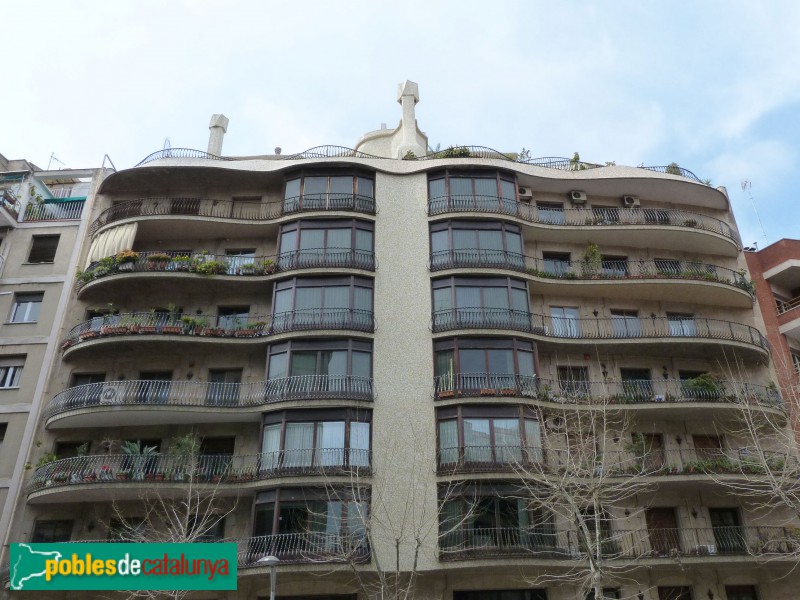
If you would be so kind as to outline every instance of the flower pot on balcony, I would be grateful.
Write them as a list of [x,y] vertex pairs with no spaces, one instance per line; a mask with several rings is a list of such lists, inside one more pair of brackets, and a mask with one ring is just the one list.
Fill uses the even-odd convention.
[[451,390],[449,390],[445,391],[439,392],[438,396],[440,399],[451,398],[455,396],[455,391]]
[[120,481],[125,481],[129,479],[130,477],[130,473],[128,472],[120,472],[116,474],[116,479]]
[[95,338],[99,336],[100,335],[98,331],[92,330],[81,333],[78,338],[82,341]]
[[154,334],[158,331],[156,326],[147,326],[141,325],[143,326],[139,326],[138,332],[141,334]]
[[482,388],[480,391],[480,395],[483,396],[492,396],[496,395],[496,390],[492,388]]
[[236,330],[234,334],[236,338],[237,337],[253,337],[257,334],[255,329],[239,329],[241,330]]
[[75,344],[74,340],[66,340],[62,343],[61,350],[63,351]]
[[517,395],[517,390],[513,388],[502,388],[501,391],[501,395],[504,396],[513,396]]
[[225,335],[225,330],[221,328],[211,328],[207,327],[202,330],[201,335],[206,336],[217,337]]
[[157,473],[155,476],[155,481],[163,481],[165,477],[165,474],[163,473]]
[[164,334],[168,334],[179,335],[183,333],[183,326],[178,326],[170,325],[168,326],[162,326],[160,331]]

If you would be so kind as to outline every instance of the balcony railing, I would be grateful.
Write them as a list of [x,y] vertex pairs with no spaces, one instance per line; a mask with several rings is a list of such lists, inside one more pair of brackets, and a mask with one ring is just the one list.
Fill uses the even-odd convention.
[[785,411],[785,403],[776,387],[731,380],[716,380],[712,382],[701,382],[669,379],[584,381],[580,380],[554,380],[511,374],[479,373],[450,373],[434,377],[434,390],[437,400],[456,397],[499,396],[534,397],[542,401],[564,404],[630,404],[717,403],[755,405]]
[[105,410],[124,406],[179,407],[203,409],[234,408],[253,408],[284,401],[311,399],[348,399],[369,401],[374,399],[372,379],[353,375],[299,375],[251,383],[227,383],[192,381],[128,380],[86,384],[66,389],[54,396],[43,412],[43,419],[49,419],[56,415],[75,410],[97,408]]
[[53,486],[66,486],[146,482],[150,485],[157,485],[162,482],[170,483],[191,481],[218,484],[234,484],[255,480],[264,480],[281,476],[357,473],[367,476],[370,471],[371,459],[370,450],[350,448],[316,448],[318,449],[288,450],[251,455],[201,455],[194,457],[169,455],[113,454],[86,456],[57,460],[37,468],[28,486],[28,494]]
[[372,333],[375,328],[374,313],[368,310],[323,308],[319,309],[301,309],[264,317],[255,316],[230,318],[212,315],[172,316],[166,313],[122,313],[93,318],[72,328],[62,342],[62,350],[89,340],[125,336],[142,336],[167,335],[188,337],[241,338],[262,338],[285,332],[321,329],[354,330]]
[[[680,560],[686,558],[712,558],[717,556],[792,557],[800,550],[800,533],[794,528],[733,526],[704,528],[669,528],[611,531],[600,540],[599,547],[603,557],[610,560],[647,558]],[[551,528],[536,527],[532,528],[461,528],[443,533],[440,538],[440,559],[445,560],[513,556],[548,559],[581,561],[588,558],[586,541],[575,531],[555,531]],[[597,542],[592,541],[593,553]]]
[[564,280],[638,280],[642,279],[671,280],[695,280],[726,284],[745,290],[752,295],[753,285],[744,274],[725,267],[697,262],[675,260],[603,261],[601,268],[593,268],[580,261],[551,261],[500,250],[459,249],[433,252],[430,257],[430,270],[437,271],[453,268],[485,268],[506,269],[526,273],[540,278]]
[[287,533],[239,539],[225,540],[237,543],[239,568],[258,567],[257,561],[265,556],[277,556],[283,563],[332,562],[368,562],[370,558],[370,550],[368,542],[363,533],[344,534],[319,532],[305,532],[303,533]]
[[101,213],[91,226],[90,233],[94,234],[103,226],[120,220],[139,217],[183,215],[242,221],[269,221],[283,216],[310,211],[346,211],[372,215],[376,212],[374,198],[356,194],[331,193],[300,196],[267,202],[243,202],[206,198],[155,197],[124,201],[113,205]]
[[39,221],[80,220],[85,202],[85,198],[70,199],[60,200],[56,202],[38,203],[29,203],[26,207],[23,220],[24,222]]
[[432,316],[432,328],[434,332],[449,331],[459,329],[510,329],[548,338],[599,340],[610,340],[656,338],[710,339],[740,342],[758,347],[769,352],[769,343],[759,330],[748,325],[721,320],[698,317],[619,317],[587,318],[555,317],[506,308],[476,308],[468,307],[435,311]]
[[776,300],[777,310],[777,314],[780,315],[800,307],[800,297],[793,299],[789,301]]
[[538,207],[531,203],[518,202],[514,199],[495,196],[469,195],[451,195],[429,199],[428,212],[429,216],[459,212],[473,212],[508,215],[534,224],[568,226],[590,226],[595,227],[614,226],[679,227],[707,231],[719,234],[733,241],[737,246],[741,246],[741,241],[737,232],[724,221],[705,215],[676,209],[646,208],[607,208],[603,209]]
[[136,252],[138,259],[130,262],[120,262],[113,256],[92,263],[79,275],[76,285],[77,290],[94,280],[118,274],[161,272],[181,273],[186,272],[206,275],[258,276],[303,269],[324,268],[350,268],[374,271],[376,267],[376,259],[373,251],[344,248],[315,248],[298,250],[274,255],[248,257],[195,253],[190,255],[173,251],[146,251]]
[[15,220],[19,220],[19,214],[21,209],[21,205],[14,191],[10,189],[0,190],[0,203],[12,216]]

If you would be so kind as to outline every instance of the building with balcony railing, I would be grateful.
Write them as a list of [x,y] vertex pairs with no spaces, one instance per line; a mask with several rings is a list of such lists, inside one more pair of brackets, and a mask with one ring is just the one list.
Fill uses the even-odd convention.
[[[208,499],[213,510],[202,540],[237,543],[240,587],[233,597],[254,600],[268,596],[264,555],[280,557],[278,596],[368,600],[392,596],[408,583],[415,599],[585,600],[586,574],[599,564],[605,597],[650,600],[793,598],[800,538],[796,513],[771,503],[770,482],[797,479],[795,450],[764,434],[770,444],[752,444],[742,423],[744,413],[761,433],[787,429],[787,407],[770,371],[775,348],[753,308],[754,292],[727,195],[679,167],[604,166],[567,159],[530,159],[470,145],[432,153],[414,118],[417,88],[409,81],[400,87],[401,126],[367,133],[353,149],[328,146],[288,155],[222,157],[220,139],[228,119],[215,115],[208,152],[169,148],[106,177],[83,213],[78,264],[27,454],[9,541],[118,540],[120,514],[141,525],[152,497],[178,502],[190,489]],[[72,214],[69,194],[19,213],[40,217]],[[572,506],[552,500],[565,488],[579,490]],[[736,494],[737,485],[763,493],[763,503]],[[604,488],[630,491],[611,498]],[[593,503],[581,494],[600,489]]]

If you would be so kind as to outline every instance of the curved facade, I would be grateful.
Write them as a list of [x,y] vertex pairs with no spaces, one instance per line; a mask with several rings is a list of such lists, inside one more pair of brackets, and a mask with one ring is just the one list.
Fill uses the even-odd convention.
[[[235,598],[263,598],[267,575],[255,562],[269,552],[280,557],[279,596],[377,597],[376,564],[414,582],[414,598],[490,598],[493,590],[531,589],[526,596],[554,600],[583,598],[579,583],[548,587],[541,576],[583,568],[590,555],[572,521],[540,498],[565,474],[639,491],[599,506],[601,561],[608,566],[607,597],[698,598],[709,589],[722,598],[727,586],[756,586],[764,598],[789,598],[790,586],[772,576],[790,567],[797,540],[765,513],[745,506],[721,483],[768,476],[750,461],[734,431],[741,407],[757,407],[771,424],[785,425],[784,403],[769,379],[770,346],[754,322],[753,293],[726,194],[667,168],[665,173],[624,167],[526,164],[467,150],[411,161],[412,141],[400,142],[401,131],[367,134],[357,152],[223,160],[203,153],[154,156],[103,181],[81,255],[83,267],[67,310],[61,354],[53,368],[24,500],[28,506],[16,527],[32,539],[113,537],[114,504],[134,519],[145,492],[178,499],[190,481],[233,506],[210,534],[239,544],[240,589]],[[796,463],[783,449],[775,448],[775,471]],[[195,435],[201,446],[187,456],[180,443]],[[125,452],[127,441],[154,449],[146,454]],[[693,596],[663,596],[661,589],[692,590]],[[404,148],[402,157],[379,158],[387,148]],[[591,435],[576,428],[593,422]]]

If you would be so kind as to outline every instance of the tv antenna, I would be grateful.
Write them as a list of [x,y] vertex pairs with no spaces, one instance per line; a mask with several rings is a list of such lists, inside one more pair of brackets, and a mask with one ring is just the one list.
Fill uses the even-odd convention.
[[752,194],[752,185],[751,181],[747,180],[741,180],[741,189],[747,193],[752,204],[754,211],[756,215],[766,244],[768,245],[769,243],[765,229],[759,213],[757,207],[755,200]]
[[54,152],[52,152],[49,160],[47,169],[49,172],[52,162],[54,161],[58,163],[63,166],[66,166],[64,162],[57,158]]

